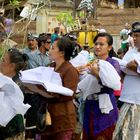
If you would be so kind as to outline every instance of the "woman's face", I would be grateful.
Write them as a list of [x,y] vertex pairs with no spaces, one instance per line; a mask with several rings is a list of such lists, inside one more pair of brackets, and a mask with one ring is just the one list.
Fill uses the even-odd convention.
[[57,41],[54,41],[54,42],[51,49],[49,50],[49,54],[50,58],[54,61],[56,61],[63,57],[64,58],[63,52],[59,51],[59,49],[57,45]]
[[1,73],[7,76],[11,75],[11,71],[12,73],[14,69],[14,67],[13,63],[10,62],[10,57],[8,53],[7,52],[4,56],[2,61],[0,65],[0,69]]
[[99,58],[106,57],[108,57],[108,54],[112,47],[113,46],[109,46],[108,44],[108,41],[106,37],[98,37],[98,38],[95,43],[94,47],[94,51],[95,55]]

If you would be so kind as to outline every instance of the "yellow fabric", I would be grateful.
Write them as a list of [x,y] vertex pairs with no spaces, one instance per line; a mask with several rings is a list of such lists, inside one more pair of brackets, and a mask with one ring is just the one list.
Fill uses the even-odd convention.
[[97,34],[96,30],[95,32],[79,32],[79,36],[77,40],[78,40],[78,43],[82,46],[87,43],[90,47],[90,48],[93,47],[93,40],[94,38]]

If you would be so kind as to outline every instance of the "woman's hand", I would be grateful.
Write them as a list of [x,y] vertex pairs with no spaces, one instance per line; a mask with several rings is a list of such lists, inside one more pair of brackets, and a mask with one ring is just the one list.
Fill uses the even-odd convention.
[[100,79],[99,76],[99,68],[98,63],[94,63],[94,64],[88,67],[88,68],[90,72],[90,74],[94,75],[98,80]]

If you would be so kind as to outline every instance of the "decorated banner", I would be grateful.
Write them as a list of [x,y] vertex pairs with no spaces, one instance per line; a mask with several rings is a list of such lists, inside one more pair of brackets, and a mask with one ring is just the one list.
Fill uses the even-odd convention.
[[68,33],[72,31],[77,31],[81,29],[81,25],[79,19],[76,19],[72,25],[67,26],[67,31]]

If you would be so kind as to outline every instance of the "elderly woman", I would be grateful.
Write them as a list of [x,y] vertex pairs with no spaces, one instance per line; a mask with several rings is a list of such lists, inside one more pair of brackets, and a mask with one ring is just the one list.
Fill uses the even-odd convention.
[[[1,63],[0,68],[1,73],[7,76],[12,78],[12,79],[21,89],[23,92],[23,87],[21,82],[19,78],[20,76],[20,70],[22,70],[25,66],[27,58],[28,60],[27,56],[21,53],[16,49],[9,49],[5,54]],[[0,129],[0,133],[1,139],[6,140],[14,139],[19,140],[24,140],[24,125],[23,116],[21,114],[17,114],[6,126],[7,127],[1,127]]]

